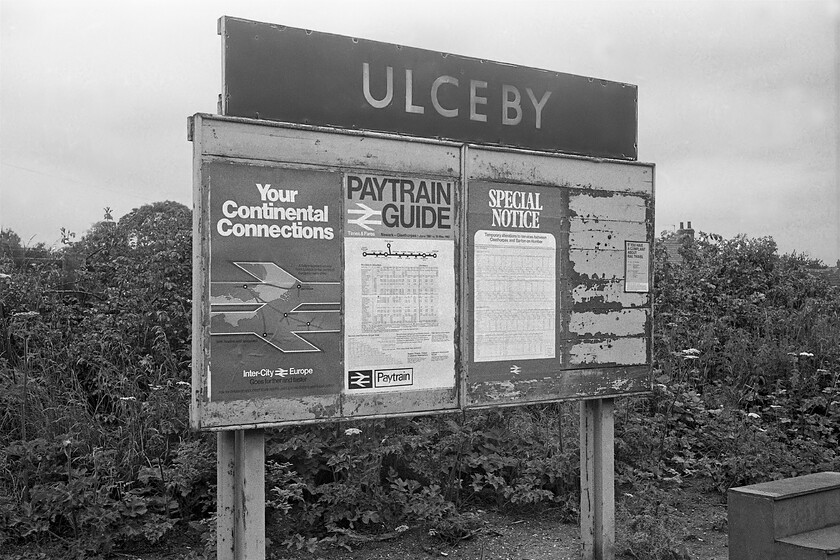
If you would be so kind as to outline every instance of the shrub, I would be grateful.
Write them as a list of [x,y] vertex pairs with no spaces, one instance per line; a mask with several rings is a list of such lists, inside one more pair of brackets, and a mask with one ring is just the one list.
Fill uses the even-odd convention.
[[[66,232],[67,248],[24,252],[11,232],[0,232],[0,542],[63,539],[72,554],[99,553],[132,541],[158,542],[178,526],[201,533],[212,552],[215,467],[213,436],[188,431],[191,282],[191,216],[188,208],[167,201],[141,207],[117,222],[107,218],[78,239]],[[697,476],[716,489],[819,470],[840,470],[840,293],[806,270],[816,263],[800,255],[779,255],[771,238],[702,236],[682,249],[684,264],[672,264],[660,249],[655,254],[654,390],[645,398],[618,400],[616,430],[616,473],[622,489],[645,500],[626,500],[621,506],[633,529],[625,550],[635,558],[682,558],[669,518],[675,511],[662,492]],[[350,546],[362,533],[385,536],[414,525],[453,543],[477,530],[470,508],[478,505],[512,509],[552,507],[573,521],[579,513],[577,405],[549,404],[427,417],[287,428],[270,432],[266,443],[268,520],[279,543],[308,550],[327,545]]]

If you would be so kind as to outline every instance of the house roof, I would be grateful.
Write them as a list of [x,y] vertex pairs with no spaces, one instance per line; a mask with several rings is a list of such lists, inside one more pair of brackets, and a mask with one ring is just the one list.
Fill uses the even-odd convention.
[[840,266],[834,266],[836,267],[818,268],[812,268],[808,269],[811,274],[815,276],[824,278],[829,284],[836,287],[840,287]]
[[693,240],[695,232],[691,225],[691,222],[688,222],[688,227],[684,228],[684,223],[680,221],[680,228],[674,234],[670,235],[661,242],[665,249],[669,262],[676,264],[683,264],[683,257],[679,254],[679,249],[685,244],[687,240]]

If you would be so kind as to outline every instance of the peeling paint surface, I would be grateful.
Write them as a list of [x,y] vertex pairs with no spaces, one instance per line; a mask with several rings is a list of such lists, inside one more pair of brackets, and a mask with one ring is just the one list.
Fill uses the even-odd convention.
[[[318,423],[344,419],[405,416],[476,408],[639,394],[650,389],[652,294],[625,292],[625,241],[648,242],[653,253],[653,165],[476,146],[358,132],[198,115],[194,119],[195,176],[200,182],[202,164],[227,160],[260,166],[269,162],[290,168],[368,171],[453,177],[458,180],[456,254],[456,386],[452,388],[371,393],[357,392],[218,402],[208,401],[208,386],[207,317],[199,311],[195,316],[193,426],[200,429],[224,429]],[[505,232],[511,248],[522,246],[541,235],[553,235],[555,255],[547,260],[556,268],[554,293],[541,299],[533,281],[535,266],[507,256],[502,248],[492,251],[493,267],[505,267],[504,285],[493,285],[493,273],[476,286],[470,258],[474,238],[467,222],[482,213],[483,225],[473,230]],[[515,358],[500,344],[501,352],[479,366],[472,360],[474,316],[471,307],[476,288],[485,290],[485,297],[501,297],[513,305],[492,307],[501,334],[516,332]],[[195,192],[197,252],[200,258],[206,247],[202,240],[208,233],[207,192]],[[548,341],[540,346],[530,332],[539,316],[524,310],[541,308],[532,302],[550,302]],[[487,190],[531,193],[532,199],[508,198],[515,202],[489,206]],[[209,290],[198,278],[193,301],[206,306]],[[484,200],[470,211],[482,182]],[[493,208],[505,223],[492,225]],[[197,276],[207,264],[197,257]]]
[[572,290],[572,299],[576,306],[580,304],[593,307],[610,307],[614,304],[620,307],[649,307],[650,299],[650,294],[624,292],[623,280],[613,279],[603,281],[592,281],[588,283],[578,283]]
[[611,221],[600,221],[596,223],[587,222],[573,217],[570,221],[569,243],[571,248],[580,249],[613,250],[623,250],[625,240],[635,241],[647,239],[646,225],[642,223]]
[[648,165],[623,163],[606,160],[594,160],[500,150],[487,150],[477,148],[469,150],[467,165],[467,178],[497,180],[540,185],[548,185],[569,188],[648,195],[652,195],[652,170]]
[[619,279],[623,280],[624,274],[624,250],[620,251],[584,249],[576,249],[572,248],[570,251],[570,259],[573,270],[573,272],[587,279]]
[[648,318],[648,310],[640,309],[623,309],[619,311],[608,311],[572,312],[568,332],[582,336],[619,337],[638,335],[645,332],[645,328]]
[[596,196],[589,194],[571,194],[570,199],[570,214],[583,220],[608,220],[634,222],[644,224],[646,220],[647,203],[644,197],[635,195],[613,194],[605,196]]
[[631,338],[619,338],[594,341],[586,341],[573,344],[570,351],[570,363],[574,365],[593,364],[604,365],[608,364],[623,365],[647,364],[647,346],[646,339],[642,337],[633,337]]
[[[550,209],[550,216],[560,216],[560,226],[555,221],[539,226],[554,235],[558,243],[556,296],[557,306],[556,346],[560,350],[552,360],[500,353],[490,361],[473,362],[468,336],[466,346],[468,379],[466,388],[467,406],[488,406],[571,398],[585,398],[648,391],[651,370],[650,345],[652,298],[650,293],[627,293],[625,282],[627,241],[653,243],[653,168],[598,161],[570,160],[531,153],[519,154],[471,149],[466,169],[467,197],[470,202],[467,214],[467,277],[472,274],[469,245],[471,228],[490,230],[495,226],[487,220],[487,185],[496,191],[541,192],[541,201],[562,204]],[[472,292],[486,288],[485,282],[467,287]],[[559,194],[551,197],[542,189],[554,187]],[[470,316],[469,299],[466,315]]]
[[646,365],[628,367],[577,369],[560,372],[553,376],[536,380],[469,383],[467,389],[476,404],[487,406],[494,406],[511,404],[534,403],[562,400],[571,400],[643,392],[649,390],[649,370]]

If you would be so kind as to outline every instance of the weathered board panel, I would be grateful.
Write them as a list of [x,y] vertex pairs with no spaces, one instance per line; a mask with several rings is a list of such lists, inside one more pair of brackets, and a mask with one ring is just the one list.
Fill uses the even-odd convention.
[[589,191],[608,191],[618,193],[635,193],[652,196],[653,192],[653,170],[651,165],[607,160],[597,160],[568,157],[554,157],[528,152],[484,149],[472,146],[468,153],[467,170],[467,180],[488,180],[535,185],[544,185]]
[[[455,378],[456,269],[459,219],[456,206],[459,195],[460,151],[449,144],[257,123],[245,120],[196,115],[192,122],[195,168],[194,319],[193,426],[203,429],[235,429],[380,416],[408,415],[458,409],[459,390]],[[419,269],[442,279],[433,288],[449,320],[438,330],[413,330],[420,336],[438,339],[433,358],[411,349],[412,364],[389,363],[390,369],[372,368],[369,383],[358,382],[365,368],[345,369],[350,362],[345,351],[348,317],[357,317],[369,327],[356,327],[355,336],[374,344],[394,326],[376,326],[365,281],[380,290],[399,275],[416,274]],[[389,313],[378,318],[392,321],[406,297],[425,304],[427,324],[432,301],[416,294],[398,296]],[[443,366],[453,373],[431,382],[415,375],[419,363],[427,363],[426,371]],[[428,199],[435,218],[413,212],[417,201]],[[414,346],[392,334],[388,352],[396,345]],[[369,246],[367,258],[355,251]]]
[[595,224],[601,220],[618,220],[645,224],[648,217],[650,195],[632,195],[616,194],[608,196],[577,192],[572,191],[570,195],[570,214],[579,219],[581,223],[591,224],[594,220]]
[[616,337],[590,341],[584,341],[572,344],[570,352],[570,362],[573,366],[592,365],[604,366],[611,365],[632,365],[649,363],[648,340],[644,337],[632,337],[620,338]]
[[562,375],[554,375],[543,378],[522,380],[512,379],[495,383],[468,383],[467,391],[471,395],[472,407],[476,408],[558,401],[557,395],[563,395],[563,399],[605,398],[613,396],[642,393],[650,390],[650,370],[646,365],[603,368],[571,369],[563,371]]
[[392,138],[359,134],[341,131],[269,126],[242,119],[209,120],[201,119],[196,121],[200,129],[194,131],[204,142],[203,151],[204,155],[247,160],[373,170],[410,170],[426,174],[448,176],[457,175],[460,171],[460,147],[450,144]]
[[594,280],[588,281],[580,280],[572,289],[572,298],[574,309],[619,308],[650,307],[651,294],[625,292],[623,280],[609,279],[611,280]]
[[[348,419],[412,415],[463,409],[642,393],[649,388],[652,299],[649,256],[653,239],[653,169],[650,165],[467,146],[382,135],[197,115],[192,121],[195,167],[194,319],[193,426],[203,429],[253,428]],[[257,237],[268,241],[258,252],[250,246]]]
[[[465,294],[467,325],[463,345],[467,359],[466,405],[483,407],[494,403],[565,398],[590,392],[643,390],[649,381],[652,298],[649,291],[651,270],[639,270],[640,251],[653,245],[653,178],[651,166],[619,164],[615,162],[553,157],[548,155],[471,147],[466,156],[467,231],[465,237],[467,252]],[[602,377],[579,374],[582,367],[614,376],[607,384]],[[634,266],[631,290],[627,289],[628,256]],[[551,243],[546,244],[540,236],[547,236]]]
[[643,222],[599,221],[595,223],[588,223],[576,218],[570,218],[569,249],[614,250],[624,250],[626,240],[637,241],[644,241],[648,238],[647,225]]
[[624,251],[618,250],[576,249],[570,249],[570,263],[572,271],[581,278],[592,280],[614,280],[623,279],[624,271]]
[[596,336],[613,337],[633,336],[644,332],[650,317],[647,309],[622,309],[617,311],[608,310],[604,311],[600,310],[596,311],[571,312],[568,328],[568,334],[584,337],[592,337]]
[[340,395],[301,397],[294,399],[254,399],[243,401],[231,401],[211,402],[206,400],[200,401],[200,424],[194,427],[205,429],[232,428],[253,428],[267,425],[267,419],[282,418],[284,422],[305,423],[332,419],[339,415],[341,408]]

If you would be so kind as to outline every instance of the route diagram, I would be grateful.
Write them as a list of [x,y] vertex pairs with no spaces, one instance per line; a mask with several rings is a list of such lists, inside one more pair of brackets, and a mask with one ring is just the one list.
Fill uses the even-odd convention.
[[319,335],[340,332],[340,282],[303,282],[273,262],[233,262],[234,265],[252,277],[254,281],[211,281],[210,294],[211,336],[239,336],[258,339],[284,353],[319,352],[323,350],[314,342]]
[[437,258],[437,251],[427,252],[405,251],[397,251],[395,252],[391,250],[391,243],[387,243],[387,251],[363,251],[361,256],[366,257],[370,256],[375,257],[386,257],[409,258],[417,258],[421,259],[432,258]]

